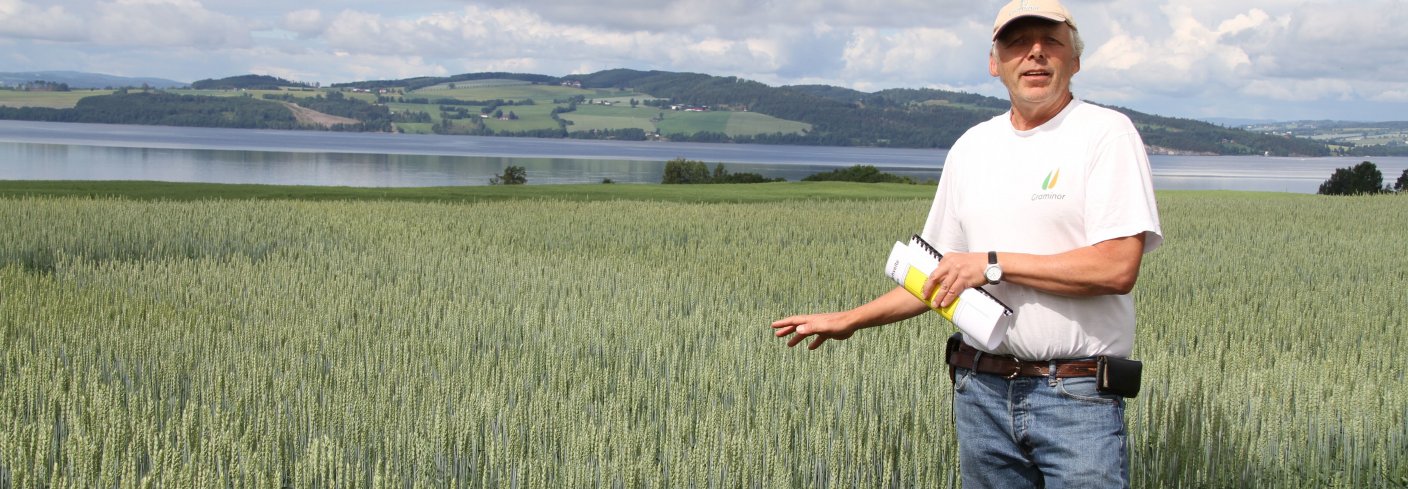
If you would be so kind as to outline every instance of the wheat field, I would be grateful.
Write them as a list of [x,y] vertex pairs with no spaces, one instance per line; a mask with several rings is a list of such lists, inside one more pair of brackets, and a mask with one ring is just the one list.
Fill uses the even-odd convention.
[[[767,325],[783,315],[852,307],[893,286],[880,270],[891,243],[920,228],[929,202],[826,200],[757,203],[573,202],[545,199],[471,203],[216,200],[187,202],[31,197],[0,199],[0,487],[955,487],[959,480],[942,343],[953,329],[935,314],[868,331],[812,352],[785,348]],[[1335,198],[1303,195],[1170,192],[1159,195],[1167,244],[1147,257],[1135,293],[1140,329],[1134,356],[1145,362],[1144,389],[1128,406],[1134,483],[1139,487],[1408,487],[1408,384],[1404,384],[1408,200],[1393,196]]]

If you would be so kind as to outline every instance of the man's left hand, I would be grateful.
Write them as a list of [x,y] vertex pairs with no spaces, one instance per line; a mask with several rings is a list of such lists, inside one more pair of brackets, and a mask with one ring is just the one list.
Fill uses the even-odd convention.
[[987,263],[986,253],[954,253],[945,254],[934,271],[929,276],[923,287],[922,294],[930,302],[941,308],[949,306],[966,289],[987,284],[984,273]]

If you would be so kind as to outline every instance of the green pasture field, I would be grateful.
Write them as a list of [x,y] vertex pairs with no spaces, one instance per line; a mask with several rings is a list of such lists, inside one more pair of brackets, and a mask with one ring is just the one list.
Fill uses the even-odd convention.
[[650,95],[633,93],[629,96],[622,96],[600,97],[592,99],[598,102],[609,102],[618,106],[630,107],[630,101],[633,99],[642,104],[639,108],[645,109],[649,108],[642,103],[647,100],[660,100]]
[[689,134],[702,131],[724,133],[733,112],[721,111],[698,112],[676,111],[664,110],[665,118],[657,123],[660,133],[665,134],[685,133]]
[[456,81],[456,89],[450,89],[444,84],[408,92],[403,96],[433,98],[448,97],[466,100],[519,100],[532,99],[540,105],[550,104],[553,99],[565,99],[578,95],[590,98],[605,96],[628,96],[634,94],[630,92],[620,92],[613,90],[589,90],[553,85],[516,84],[510,85],[464,86]]
[[74,107],[80,99],[90,96],[112,94],[114,90],[75,90],[64,92],[25,91],[7,90],[0,90],[0,106],[17,107],[36,107],[61,109]]
[[[620,185],[480,187],[471,189],[365,189],[94,182],[0,182],[0,475],[0,485],[18,487],[957,487],[958,475],[943,343],[954,328],[932,313],[813,350],[787,349],[767,325],[788,314],[849,308],[894,287],[880,270],[891,243],[920,229],[933,187],[834,183],[708,186]],[[1126,405],[1134,487],[1394,487],[1408,484],[1408,390],[1396,361],[1408,354],[1402,291],[1408,288],[1408,256],[1399,249],[1408,218],[1402,196],[1341,197],[1225,192],[1160,192],[1165,245],[1146,257],[1135,295],[1140,323],[1134,356],[1145,362],[1143,391]]]
[[[392,113],[404,112],[426,112],[431,118],[434,124],[442,120],[440,108],[439,104],[412,104],[392,102],[385,104]],[[473,107],[464,107],[474,115],[479,114],[480,107],[475,106]]]
[[[659,108],[642,106],[631,108],[627,103],[623,105],[608,106],[596,105],[579,105],[576,111],[559,116],[575,123],[568,129],[575,131],[598,129],[640,128],[649,132],[660,131],[665,134],[705,131],[720,132],[733,136],[780,132],[785,133],[798,133],[811,128],[810,124],[781,119],[759,113],[722,111],[700,112],[673,111]],[[650,120],[663,112],[665,119],[657,123]]]
[[662,134],[685,133],[692,133],[701,131],[718,132],[733,136],[780,132],[785,133],[799,133],[806,129],[810,129],[810,124],[780,119],[762,114],[751,112],[716,111],[704,112],[665,111],[665,119],[656,124]]
[[[432,126],[436,123],[440,122],[442,118],[438,106],[431,104],[409,104],[392,102],[386,104],[388,108],[392,113],[408,112],[426,112],[431,118],[433,122],[429,123],[407,123],[401,122],[395,123],[396,128],[400,129],[402,132],[410,134],[433,134]],[[478,113],[478,108],[471,108],[472,113]]]
[[650,119],[658,115],[661,111],[656,108],[646,107],[630,108],[628,103],[623,106],[610,106],[579,104],[575,111],[568,113],[560,114],[559,117],[574,122],[568,129],[574,132],[578,131],[631,128],[637,128],[650,132],[655,132],[655,126]]
[[[550,104],[538,104],[536,105],[510,106],[500,106],[497,110],[502,110],[506,118],[511,111],[518,116],[519,120],[499,120],[492,117],[483,119],[486,126],[496,131],[519,131],[539,129],[557,129],[559,126],[557,122],[551,119],[550,113],[557,106]],[[479,109],[473,107],[470,112],[477,114]]]
[[505,86],[532,85],[531,82],[521,80],[505,79],[485,79],[481,80],[471,80],[443,83],[420,89],[421,90],[445,90],[450,89],[450,85],[454,84],[456,88],[475,88]]
[[786,120],[762,114],[751,112],[732,112],[726,124],[724,132],[731,136],[779,133],[800,133],[811,130],[811,124]]

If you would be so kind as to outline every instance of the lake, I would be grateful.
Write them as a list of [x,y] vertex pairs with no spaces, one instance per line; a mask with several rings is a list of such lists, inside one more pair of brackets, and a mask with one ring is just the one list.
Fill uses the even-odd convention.
[[[178,127],[0,121],[0,180],[147,180],[191,182],[374,187],[487,185],[489,179],[511,164],[526,168],[529,184],[599,183],[606,179],[621,183],[659,183],[666,160],[680,157],[725,165],[730,172],[753,172],[794,181],[815,173],[857,164],[873,165],[885,171],[924,180],[935,179],[946,150],[609,141],[586,140],[192,128]],[[1154,156],[1150,158],[1157,190],[1237,190],[1312,193],[1337,169],[1351,166],[1367,158],[1287,158],[1244,156]],[[1408,165],[1408,158],[1371,158],[1391,184]]]

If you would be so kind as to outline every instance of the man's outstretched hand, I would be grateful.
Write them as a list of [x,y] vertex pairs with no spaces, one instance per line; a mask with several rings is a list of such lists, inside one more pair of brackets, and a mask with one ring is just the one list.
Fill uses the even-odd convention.
[[808,336],[815,337],[808,345],[808,350],[814,350],[828,340],[844,340],[849,338],[855,330],[846,319],[846,313],[842,312],[799,315],[791,316],[774,322],[771,326],[775,329],[774,334],[779,338],[791,335],[786,346],[792,347],[804,341]]

